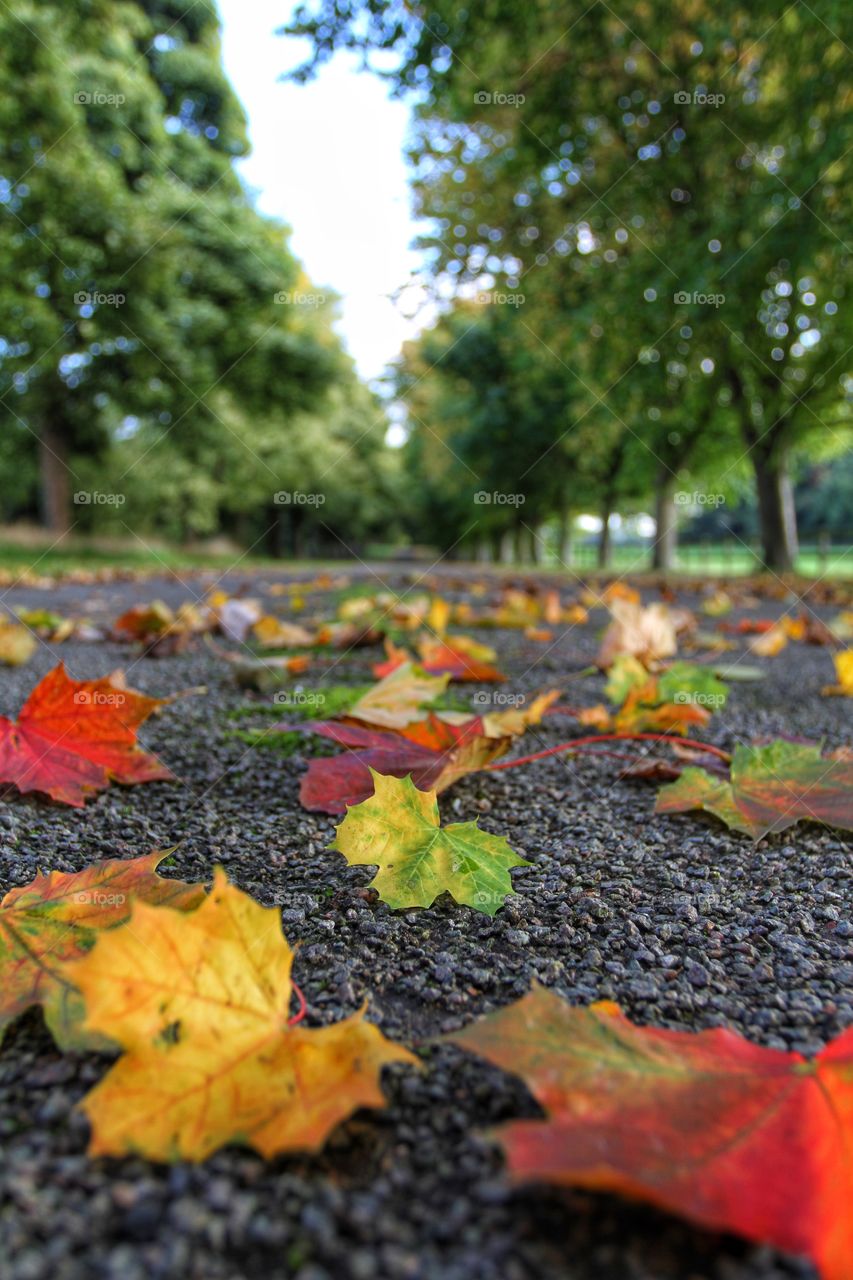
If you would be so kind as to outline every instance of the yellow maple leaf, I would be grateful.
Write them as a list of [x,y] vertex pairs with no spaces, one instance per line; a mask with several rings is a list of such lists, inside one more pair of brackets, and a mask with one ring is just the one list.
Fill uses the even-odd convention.
[[784,626],[778,625],[752,639],[749,644],[750,651],[758,656],[767,657],[777,656],[786,646],[788,642],[788,634]]
[[539,724],[548,710],[560,697],[560,690],[551,690],[536,697],[530,703],[507,708],[501,711],[488,713],[482,717],[483,729],[488,738],[501,738],[507,735],[514,737],[523,735],[529,727]]
[[431,600],[425,623],[426,627],[438,636],[444,636],[451,616],[451,605],[441,597],[435,596]]
[[835,666],[838,684],[823,687],[821,692],[825,695],[837,695],[853,697],[853,649],[849,649],[833,655],[833,661]]
[[285,648],[306,646],[314,644],[314,635],[304,627],[284,621],[272,615],[263,615],[252,627],[253,634],[262,647],[277,648]]
[[23,665],[32,657],[37,645],[37,640],[29,629],[8,620],[1,620],[0,625],[0,663],[14,666]]
[[433,676],[428,674],[415,664],[405,661],[368,690],[347,712],[347,718],[386,728],[401,728],[424,717],[423,706],[433,701],[445,691],[450,678],[448,674]]
[[211,893],[190,915],[136,901],[130,921],[101,936],[89,954],[65,967],[86,1001],[86,1029],[103,1033],[127,1051],[80,1104],[92,1124],[91,1155],[137,1153],[156,1160],[202,1160],[229,1141],[251,1146],[268,1158],[282,1151],[320,1150],[332,1128],[359,1107],[385,1105],[378,1078],[386,1062],[418,1062],[407,1050],[386,1040],[377,1027],[364,1020],[363,1011],[339,1023],[317,1030],[288,1025],[292,952],[282,934],[278,909],[264,907],[228,883],[225,873],[217,868]]

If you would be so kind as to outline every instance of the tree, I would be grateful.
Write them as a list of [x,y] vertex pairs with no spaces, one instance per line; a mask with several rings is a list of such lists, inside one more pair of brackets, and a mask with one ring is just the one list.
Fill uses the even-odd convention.
[[[842,314],[847,225],[840,196],[851,167],[846,132],[850,94],[843,77],[842,6],[831,0],[812,8],[726,0],[652,0],[624,20],[606,5],[520,6],[509,0],[465,8],[444,0],[419,13],[405,4],[319,2],[300,8],[289,30],[313,40],[312,58],[295,74],[304,80],[340,46],[381,54],[381,70],[398,92],[415,94],[415,135],[411,149],[417,210],[434,228],[424,239],[434,275],[459,282],[491,279],[529,294],[537,277],[551,276],[551,292],[598,299],[610,323],[591,322],[603,331],[612,377],[604,378],[603,395],[645,351],[657,351],[661,382],[672,381],[687,328],[692,350],[711,363],[686,456],[712,457],[721,431],[724,447],[713,482],[718,486],[746,459],[753,466],[765,564],[776,571],[791,568],[793,528],[787,495],[789,454],[825,426],[843,398],[849,321]],[[683,461],[663,457],[661,475],[677,472]],[[641,440],[651,448],[658,432],[642,423]],[[838,448],[849,438],[849,418],[844,418]],[[566,364],[572,354],[547,342]],[[732,421],[740,437],[732,449]]]
[[287,229],[254,211],[231,164],[246,148],[243,114],[221,70],[217,11],[209,0],[188,7],[167,1],[18,0],[0,11],[0,67],[19,90],[0,105],[0,168],[6,225],[0,248],[0,406],[21,448],[38,444],[43,521],[58,534],[70,527],[72,490],[120,442],[138,438],[137,465],[150,473],[164,442],[185,461],[184,471],[209,466],[222,477],[235,443],[250,457],[252,416],[276,413],[283,432],[290,417],[317,404],[337,362],[339,342],[292,296],[300,281],[298,265],[287,247]]

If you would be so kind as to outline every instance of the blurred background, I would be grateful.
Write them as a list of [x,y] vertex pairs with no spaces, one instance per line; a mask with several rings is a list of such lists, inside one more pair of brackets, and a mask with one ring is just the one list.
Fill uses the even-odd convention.
[[849,7],[839,1],[646,0],[641,4],[437,0],[429,5],[363,0],[251,0],[4,0],[0,12],[0,342],[0,562],[50,567],[72,559],[137,564],[355,557],[472,560],[568,568],[734,574],[756,570],[849,576],[853,562],[853,455],[850,304],[851,26]]

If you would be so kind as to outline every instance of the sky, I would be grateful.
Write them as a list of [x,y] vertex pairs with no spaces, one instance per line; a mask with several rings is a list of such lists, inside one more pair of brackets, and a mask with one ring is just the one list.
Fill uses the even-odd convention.
[[323,68],[316,80],[304,86],[280,81],[281,74],[303,61],[308,43],[273,35],[288,19],[294,6],[291,0],[219,0],[225,70],[247,113],[252,154],[237,166],[262,212],[284,219],[292,228],[291,246],[319,291],[328,288],[341,296],[339,330],[363,378],[374,380],[425,320],[408,318],[415,308],[395,305],[389,296],[408,281],[419,264],[419,255],[409,247],[418,229],[410,213],[410,195],[403,152],[410,108],[389,96],[387,87],[376,77],[357,71],[355,58],[342,52]]

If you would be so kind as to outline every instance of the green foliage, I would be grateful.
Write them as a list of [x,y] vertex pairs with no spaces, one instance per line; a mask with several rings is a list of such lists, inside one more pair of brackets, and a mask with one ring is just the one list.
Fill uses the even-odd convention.
[[[248,149],[244,115],[222,70],[218,14],[211,0],[187,6],[156,0],[17,0],[0,8],[0,74],[17,88],[0,103],[0,198],[6,223],[0,245],[0,411],[3,415],[0,496],[6,519],[40,513],[53,529],[152,530],[177,539],[223,530],[253,545],[269,534],[269,549],[298,549],[297,524],[331,528],[327,543],[346,528],[349,541],[383,524],[391,478],[383,459],[385,415],[360,383],[333,330],[334,298],[315,289],[288,248],[288,228],[256,212],[232,165]],[[297,490],[328,498],[285,513],[275,495]],[[74,492],[108,495],[75,505]],[[354,509],[353,487],[364,491],[364,508]]]
[[[789,456],[797,449],[850,447],[849,380],[850,311],[844,306],[847,224],[842,193],[850,177],[849,92],[840,2],[812,9],[769,3],[653,0],[624,18],[607,5],[520,6],[511,0],[461,8],[451,0],[435,0],[427,14],[403,4],[317,2],[301,6],[289,31],[312,40],[312,56],[296,77],[305,79],[341,46],[373,55],[398,92],[416,91],[412,152],[417,212],[427,219],[431,271],[456,301],[403,362],[403,389],[411,410],[410,467],[423,469],[436,495],[459,457],[446,513],[429,497],[423,516],[442,545],[541,522],[570,509],[614,511],[657,496],[659,524],[677,491],[726,494],[747,468],[753,469],[765,560],[786,569],[793,548],[786,496]],[[490,490],[495,475],[503,492],[523,493],[524,505],[465,512],[461,488]],[[465,290],[487,292],[486,303],[464,302]]]

